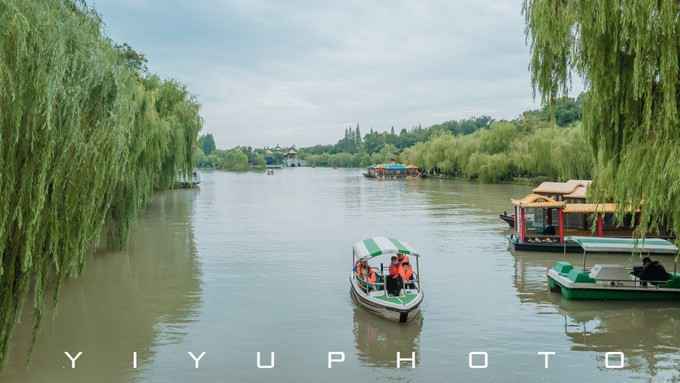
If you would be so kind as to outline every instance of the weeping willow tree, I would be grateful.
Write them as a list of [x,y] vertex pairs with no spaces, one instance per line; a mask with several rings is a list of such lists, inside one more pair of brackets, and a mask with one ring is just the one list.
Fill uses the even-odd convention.
[[675,234],[680,233],[680,124],[678,118],[678,103],[680,99],[680,2],[676,0],[525,0],[524,5],[528,37],[532,52],[530,67],[534,89],[540,92],[543,102],[550,104],[557,96],[568,91],[573,74],[583,79],[587,88],[584,104],[583,123],[597,160],[593,197],[599,200],[615,200],[621,209],[641,208],[641,223],[638,234],[643,235],[671,229]]
[[130,55],[130,50],[123,51],[104,35],[98,15],[83,2],[71,0],[0,0],[0,191],[0,364],[5,360],[10,337],[27,298],[34,307],[36,330],[45,310],[47,296],[58,297],[58,290],[66,278],[78,276],[94,247],[105,243],[121,247],[125,242],[129,224],[154,191],[170,187],[178,173],[188,174],[192,168],[192,149],[201,126],[198,104],[182,85],[147,74]]

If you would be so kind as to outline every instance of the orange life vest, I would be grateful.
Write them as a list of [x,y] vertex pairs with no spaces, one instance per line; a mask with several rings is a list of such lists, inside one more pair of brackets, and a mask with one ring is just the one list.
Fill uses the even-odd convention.
[[390,277],[396,278],[397,276],[401,275],[401,265],[399,264],[391,264],[389,268],[389,273]]
[[400,273],[402,278],[405,282],[411,280],[413,275],[413,271],[412,268],[408,267],[409,268],[401,267]]
[[399,264],[402,265],[406,263],[409,263],[409,259],[407,255],[403,254],[400,254],[397,259]]
[[356,269],[356,274],[360,277],[364,276],[363,275],[363,263],[361,262],[357,262]]

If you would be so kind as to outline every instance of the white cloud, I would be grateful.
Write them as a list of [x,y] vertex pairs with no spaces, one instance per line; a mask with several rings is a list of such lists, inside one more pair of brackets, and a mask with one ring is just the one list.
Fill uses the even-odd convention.
[[334,2],[258,0],[210,1],[154,1],[155,8],[138,6],[153,0],[119,2],[112,0],[98,0],[98,5],[114,39],[126,41],[148,54],[153,69],[186,82],[202,103],[206,130],[215,134],[219,146],[287,144],[307,145],[334,142],[341,136],[348,121],[359,122],[364,130],[409,127],[420,123],[425,126],[449,119],[489,114],[496,118],[512,118],[529,107],[534,107],[527,68],[529,50],[524,44],[524,26],[520,1],[477,0],[461,1],[354,1]]

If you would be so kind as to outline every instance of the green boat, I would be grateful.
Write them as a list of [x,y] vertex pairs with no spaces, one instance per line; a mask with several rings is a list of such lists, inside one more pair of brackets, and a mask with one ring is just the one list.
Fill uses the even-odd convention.
[[[573,241],[579,244],[583,250],[583,267],[576,267],[565,261],[558,262],[547,272],[548,284],[551,291],[560,292],[565,299],[578,300],[628,300],[632,301],[651,300],[663,300],[680,301],[680,275],[677,271],[678,249],[673,243],[662,239],[636,239],[614,238],[580,237],[567,237]],[[631,273],[631,270],[617,264],[597,264],[590,268],[586,266],[587,253],[602,253],[659,254],[675,255],[675,269],[666,280],[654,281],[642,281]]]
[[[351,294],[355,302],[369,311],[386,319],[402,323],[411,321],[419,314],[423,296],[421,286],[419,261],[420,255],[409,243],[395,239],[383,237],[374,237],[356,243],[353,247],[353,267],[349,276]],[[413,276],[411,281],[403,286],[398,295],[388,294],[386,287],[390,258],[401,254],[415,261]],[[375,284],[370,284],[356,273],[357,262],[365,262],[375,271],[377,276]]]

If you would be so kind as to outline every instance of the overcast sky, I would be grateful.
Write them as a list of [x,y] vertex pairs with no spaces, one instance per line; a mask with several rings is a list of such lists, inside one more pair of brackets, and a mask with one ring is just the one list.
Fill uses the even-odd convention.
[[393,125],[398,130],[420,124],[427,126],[448,120],[488,114],[497,119],[515,117],[528,108],[535,108],[528,72],[529,51],[525,43],[521,0],[383,0],[305,1],[299,0],[96,0],[91,2],[103,17],[108,35],[118,42],[126,42],[148,56],[150,69],[164,77],[172,77],[184,82],[200,101],[205,122],[204,131],[215,135],[218,147],[280,145],[304,145],[335,143],[344,133],[344,129],[359,122],[364,133],[370,129],[387,130]]

